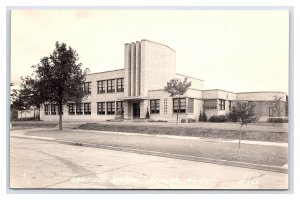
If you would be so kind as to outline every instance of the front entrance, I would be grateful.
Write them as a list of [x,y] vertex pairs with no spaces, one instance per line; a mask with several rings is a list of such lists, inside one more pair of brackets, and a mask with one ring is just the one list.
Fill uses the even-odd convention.
[[134,119],[139,118],[140,118],[140,103],[134,103],[132,104],[133,106],[133,117]]

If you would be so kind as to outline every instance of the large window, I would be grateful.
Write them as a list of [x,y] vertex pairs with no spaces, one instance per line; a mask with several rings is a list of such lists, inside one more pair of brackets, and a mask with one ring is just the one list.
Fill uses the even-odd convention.
[[107,93],[114,93],[115,91],[115,79],[110,79],[112,80],[107,80]]
[[75,103],[69,103],[68,105],[68,109],[69,115],[75,115]]
[[82,108],[83,104],[81,103],[77,103],[76,106],[76,114],[78,115],[82,115],[83,113]]
[[115,114],[115,102],[107,102],[107,108],[106,106],[107,110],[107,114],[109,115],[111,115]]
[[62,113],[60,114],[63,115],[63,106],[62,104],[62,109],[60,109],[60,106],[56,106],[58,107],[58,114]]
[[207,110],[216,110],[217,108],[217,100],[216,99],[213,99],[209,100],[204,100],[204,109]]
[[124,92],[124,78],[118,78],[117,81],[117,92]]
[[177,113],[186,113],[186,99],[184,98],[174,98],[173,101],[173,112],[175,113],[179,112]]
[[188,101],[188,113],[193,113],[194,111],[194,99],[193,98],[189,98]]
[[84,90],[87,94],[91,94],[91,82],[85,82],[84,85]]
[[50,115],[50,105],[49,104],[45,104],[44,107],[44,111],[45,115]]
[[97,92],[98,94],[105,93],[105,82],[107,82],[103,80],[101,81],[97,81],[97,87],[98,91]]
[[124,102],[122,101],[118,101],[116,102],[117,106],[117,112],[118,114],[122,114],[123,116],[124,112]]
[[160,100],[150,100],[150,113],[160,113]]
[[91,103],[84,103],[84,114],[86,115],[90,115],[91,113]]
[[97,102],[97,114],[100,115],[105,115],[105,102]]
[[219,99],[219,109],[221,110],[225,110],[225,100]]
[[55,104],[51,104],[51,115],[56,115],[56,111],[57,109],[56,110],[57,106]]

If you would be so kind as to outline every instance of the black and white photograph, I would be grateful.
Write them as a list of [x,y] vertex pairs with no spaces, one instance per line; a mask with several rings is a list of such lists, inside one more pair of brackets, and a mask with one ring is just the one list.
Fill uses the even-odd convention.
[[133,9],[51,9],[26,8],[10,10],[10,81],[9,186],[12,190],[19,189],[130,190],[271,190],[285,191],[289,189],[289,82],[290,58],[290,25],[291,13],[289,9],[149,9],[145,8]]

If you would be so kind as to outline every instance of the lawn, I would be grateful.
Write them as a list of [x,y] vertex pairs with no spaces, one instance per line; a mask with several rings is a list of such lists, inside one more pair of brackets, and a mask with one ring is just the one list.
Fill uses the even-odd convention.
[[[201,127],[197,127],[191,126],[192,127],[185,126],[185,127],[173,125],[174,126],[154,126],[142,124],[140,126],[128,124],[116,124],[110,123],[112,124],[94,123],[86,123],[78,126],[79,129],[90,130],[106,131],[117,132],[125,132],[134,133],[149,134],[158,135],[156,134],[165,135],[190,136],[194,137],[211,138],[218,138],[231,140],[235,140],[239,138],[239,130],[231,130],[225,129],[225,130],[210,128]],[[288,142],[288,132],[261,131],[257,130],[252,131],[248,130],[247,131],[243,130],[242,133],[242,139],[246,140],[259,141],[280,142],[284,143]]]

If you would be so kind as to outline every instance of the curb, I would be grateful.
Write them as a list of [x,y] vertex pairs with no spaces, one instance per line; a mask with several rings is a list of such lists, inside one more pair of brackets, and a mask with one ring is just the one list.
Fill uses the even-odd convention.
[[71,141],[58,139],[42,137],[30,136],[11,136],[12,138],[33,139],[43,141],[55,142],[68,145],[84,146],[85,147],[99,148],[111,150],[142,154],[147,155],[157,156],[170,158],[177,159],[192,161],[208,163],[236,167],[267,171],[273,172],[284,173],[288,174],[288,168],[276,166],[266,165],[262,165],[250,163],[240,162],[235,161],[221,160],[202,157],[192,156],[179,154],[175,154],[163,152],[144,150],[132,148],[123,147],[119,147],[107,145],[98,144],[94,143],[88,143]]

